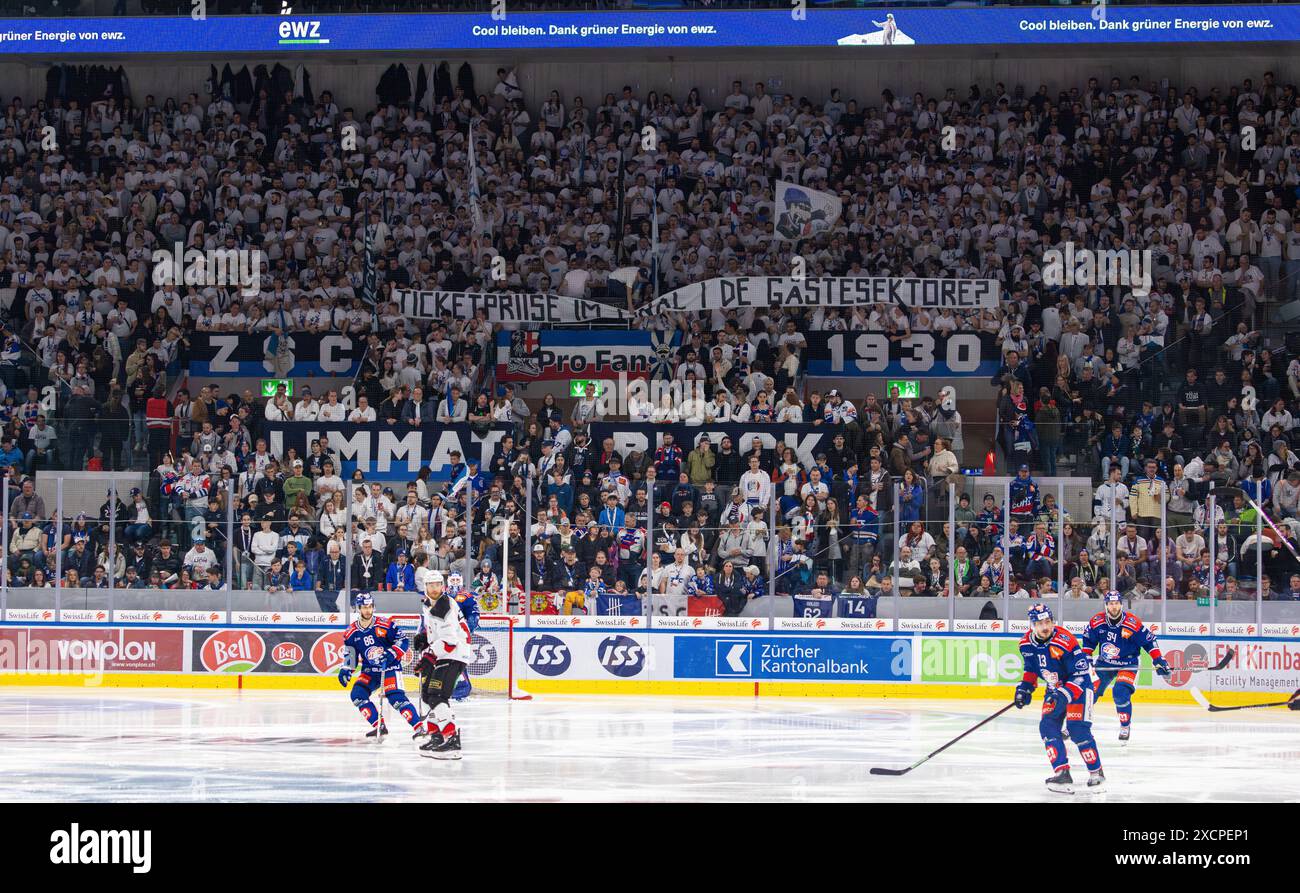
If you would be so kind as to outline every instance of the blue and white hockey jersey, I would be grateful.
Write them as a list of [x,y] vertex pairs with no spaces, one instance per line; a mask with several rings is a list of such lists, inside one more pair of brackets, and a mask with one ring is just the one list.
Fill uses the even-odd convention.
[[345,631],[343,639],[346,667],[359,667],[362,673],[378,673],[399,668],[409,649],[407,636],[388,618],[374,616],[369,626],[361,626],[359,621],[353,621]]
[[1019,644],[1024,666],[1023,681],[1036,685],[1041,678],[1049,690],[1063,688],[1067,690],[1072,701],[1080,699],[1085,691],[1094,690],[1094,685],[1091,675],[1091,663],[1077,639],[1065,627],[1057,626],[1047,642],[1039,642],[1030,631],[1023,636]]
[[1111,622],[1105,611],[1101,611],[1092,617],[1081,641],[1084,652],[1091,656],[1095,654],[1095,665],[1098,670],[1135,669],[1139,666],[1140,652],[1145,649],[1155,661],[1162,657],[1156,637],[1134,613],[1125,611],[1117,622]]

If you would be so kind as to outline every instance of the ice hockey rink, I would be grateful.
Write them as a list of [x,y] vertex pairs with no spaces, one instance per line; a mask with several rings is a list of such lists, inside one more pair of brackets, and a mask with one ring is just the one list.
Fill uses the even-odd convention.
[[903,778],[870,776],[870,766],[905,767],[994,711],[994,701],[541,696],[523,703],[482,696],[456,706],[464,740],[464,760],[445,762],[419,757],[403,722],[389,710],[390,737],[380,745],[364,738],[366,728],[343,692],[228,691],[0,688],[0,801],[423,801],[447,798],[476,801],[849,801],[948,802],[1056,800],[1126,802],[1300,801],[1300,713],[1274,708],[1211,715],[1197,706],[1138,705],[1133,742],[1122,748],[1115,739],[1118,726],[1109,698],[1100,704],[1095,726],[1108,779],[1106,794],[1067,797],[1044,790],[1047,764],[1037,730],[1038,706],[1008,713]]

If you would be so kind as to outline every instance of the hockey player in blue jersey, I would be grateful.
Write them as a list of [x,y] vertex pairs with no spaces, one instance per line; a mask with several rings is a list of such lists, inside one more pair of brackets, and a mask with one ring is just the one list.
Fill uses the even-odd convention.
[[345,631],[343,636],[345,661],[338,674],[339,684],[345,688],[352,682],[351,699],[365,720],[372,727],[367,737],[386,736],[388,731],[370,697],[377,687],[382,687],[382,695],[417,732],[420,722],[415,706],[408,699],[401,681],[401,662],[409,650],[407,637],[387,618],[375,616],[373,595],[363,593],[356,596],[355,602],[359,616]]
[[1104,610],[1093,616],[1081,640],[1084,652],[1092,658],[1100,681],[1095,695],[1098,701],[1113,683],[1112,695],[1120,722],[1119,740],[1126,743],[1130,737],[1132,714],[1131,698],[1135,690],[1141,650],[1146,650],[1150,655],[1157,673],[1167,677],[1171,671],[1154,634],[1135,614],[1124,610],[1121,593],[1112,590],[1104,596]]
[[1051,612],[1044,604],[1038,603],[1029,608],[1030,631],[1025,634],[1019,645],[1024,665],[1023,679],[1015,690],[1015,705],[1020,709],[1030,703],[1038,680],[1043,679],[1045,687],[1040,731],[1054,774],[1045,781],[1051,791],[1073,794],[1073,785],[1062,728],[1065,724],[1090,773],[1087,785],[1092,790],[1100,789],[1105,779],[1091,727],[1091,713],[1094,691],[1091,662],[1074,636],[1063,627],[1057,626]]
[[[471,642],[480,625],[480,611],[476,595],[473,590],[463,586],[463,578],[461,574],[453,572],[447,576],[447,592],[457,603],[471,633]],[[468,698],[473,689],[467,667],[453,688],[452,699],[459,701]]]

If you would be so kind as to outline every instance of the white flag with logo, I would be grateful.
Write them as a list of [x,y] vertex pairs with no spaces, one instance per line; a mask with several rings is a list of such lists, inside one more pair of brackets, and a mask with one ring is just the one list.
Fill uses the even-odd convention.
[[814,237],[828,231],[838,220],[842,212],[842,201],[834,195],[805,187],[795,183],[777,180],[776,185],[776,234],[781,238],[794,241]]

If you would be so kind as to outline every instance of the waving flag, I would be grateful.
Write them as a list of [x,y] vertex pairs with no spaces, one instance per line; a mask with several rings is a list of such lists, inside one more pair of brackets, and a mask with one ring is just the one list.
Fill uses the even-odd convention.
[[373,239],[376,227],[370,223],[369,216],[371,209],[367,208],[364,225],[364,260],[362,290],[363,301],[371,306],[373,315],[372,323],[374,332],[379,332],[379,323],[377,297],[377,279],[374,261]]
[[659,297],[660,252],[658,214],[658,197],[657,194],[651,212],[651,240],[652,244],[650,270],[651,283],[653,287],[653,294],[655,298]]
[[781,238],[793,241],[814,237],[829,230],[842,215],[842,201],[837,196],[792,183],[778,180],[776,184],[776,234]]

